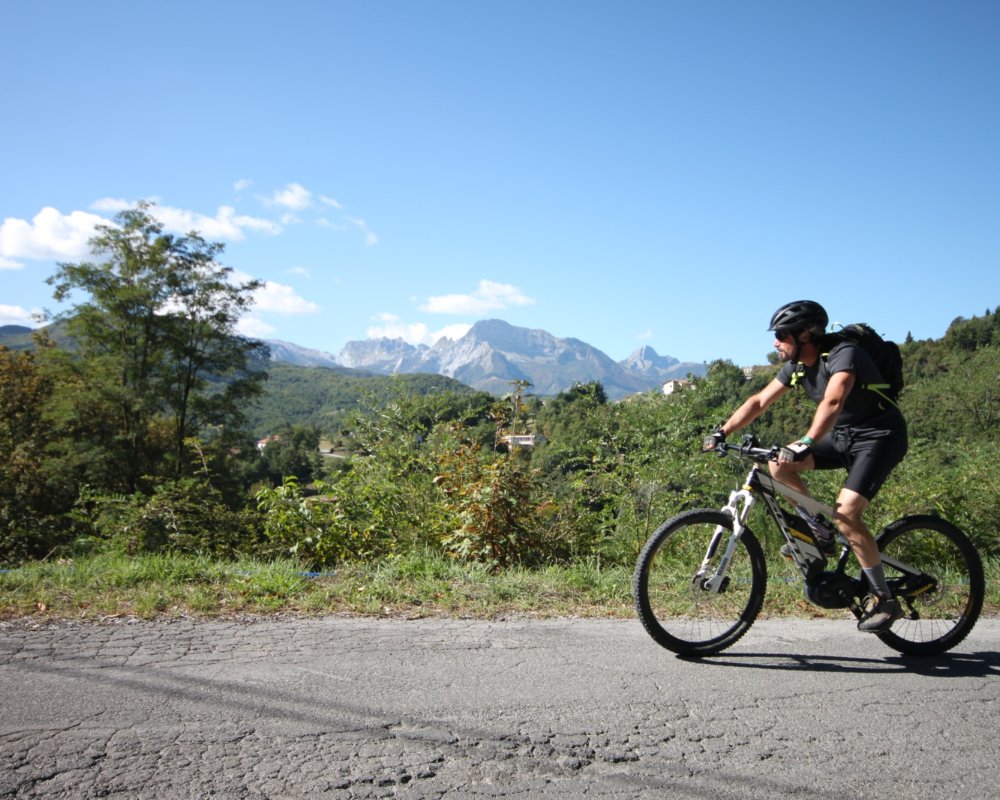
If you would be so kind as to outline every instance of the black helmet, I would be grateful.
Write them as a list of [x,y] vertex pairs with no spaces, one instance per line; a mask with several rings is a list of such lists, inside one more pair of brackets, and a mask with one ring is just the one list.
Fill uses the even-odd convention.
[[825,330],[829,322],[828,314],[820,304],[809,300],[798,300],[783,305],[772,315],[769,330],[777,332],[796,331],[812,328],[821,330]]

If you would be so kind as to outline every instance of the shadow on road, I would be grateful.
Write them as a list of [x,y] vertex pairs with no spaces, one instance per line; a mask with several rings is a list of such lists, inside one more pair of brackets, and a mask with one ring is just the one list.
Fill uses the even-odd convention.
[[745,668],[749,669],[846,673],[887,673],[910,672],[931,677],[958,678],[1000,676],[1000,652],[978,652],[974,653],[956,653],[926,657],[918,657],[895,655],[880,659],[839,656],[799,654],[731,653],[694,659],[677,657],[681,660],[696,661],[713,666]]

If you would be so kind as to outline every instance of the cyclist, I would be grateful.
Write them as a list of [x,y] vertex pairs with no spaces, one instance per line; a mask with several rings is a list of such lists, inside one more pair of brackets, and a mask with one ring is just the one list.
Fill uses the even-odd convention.
[[[709,447],[758,418],[767,408],[790,389],[801,383],[817,407],[806,435],[781,450],[780,459],[769,466],[773,477],[797,490],[809,494],[800,474],[806,470],[846,468],[848,475],[835,503],[835,524],[854,552],[873,592],[866,600],[857,629],[874,632],[886,631],[903,613],[888,587],[876,542],[861,517],[893,468],[902,460],[908,448],[906,421],[897,406],[866,386],[883,383],[880,372],[866,351],[858,345],[826,334],[829,318],[824,308],[814,301],[802,300],[784,304],[772,315],[769,330],[774,331],[775,345],[783,365],[774,380],[746,401],[709,438]],[[822,547],[823,533],[812,520],[811,524]]]

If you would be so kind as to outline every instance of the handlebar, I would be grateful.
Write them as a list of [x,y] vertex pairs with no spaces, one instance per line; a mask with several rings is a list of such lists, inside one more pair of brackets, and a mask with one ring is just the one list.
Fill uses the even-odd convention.
[[715,450],[720,457],[733,454],[752,459],[758,463],[766,463],[770,461],[777,461],[781,448],[776,445],[769,448],[760,447],[756,436],[750,434],[744,436],[739,445],[723,442],[717,444]]

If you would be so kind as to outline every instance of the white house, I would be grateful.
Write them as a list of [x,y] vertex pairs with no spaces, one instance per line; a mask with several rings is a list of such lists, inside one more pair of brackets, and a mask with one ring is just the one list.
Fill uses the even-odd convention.
[[691,381],[683,379],[667,380],[662,386],[662,391],[664,395],[670,395],[683,389],[691,385]]

